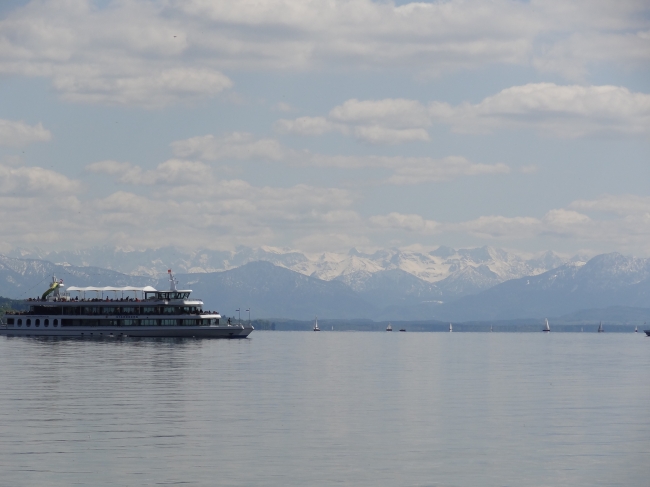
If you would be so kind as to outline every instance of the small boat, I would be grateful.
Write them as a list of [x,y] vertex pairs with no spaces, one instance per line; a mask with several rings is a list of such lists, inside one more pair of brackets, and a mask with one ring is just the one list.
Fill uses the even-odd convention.
[[389,321],[387,328],[386,329],[387,332],[392,332],[392,327]]
[[406,332],[407,331],[403,328],[402,328],[398,331],[402,332]]
[[635,326],[635,331],[634,329],[635,333],[638,333],[638,326]]
[[602,321],[601,321],[598,328],[598,333],[600,333],[604,332],[603,326],[602,325]]
[[449,332],[452,332],[453,331],[453,327],[451,322],[449,325]]
[[313,331],[320,331],[320,329],[318,325],[317,318],[316,316],[315,321],[315,323],[313,329]]
[[644,330],[644,331],[649,338],[650,336],[650,330]]
[[550,328],[549,324],[548,319],[545,319],[545,327],[543,328],[543,332],[550,332]]

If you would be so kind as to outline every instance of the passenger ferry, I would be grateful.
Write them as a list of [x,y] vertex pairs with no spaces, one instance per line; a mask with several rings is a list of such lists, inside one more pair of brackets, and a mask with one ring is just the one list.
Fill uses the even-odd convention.
[[[30,311],[7,313],[0,323],[0,335],[17,336],[94,337],[185,337],[208,338],[246,338],[254,329],[251,325],[220,323],[221,315],[217,312],[203,312],[203,301],[189,297],[192,290],[177,290],[177,283],[170,269],[169,274],[170,287],[169,291],[159,291],[152,287],[69,287],[67,292],[63,292],[64,282],[53,277],[49,288],[40,299],[26,299]],[[86,293],[95,293],[95,298],[86,298]],[[74,298],[70,293],[78,293]],[[132,292],[133,298],[127,295]],[[122,295],[118,300],[117,293]],[[114,299],[109,297],[112,292]]]

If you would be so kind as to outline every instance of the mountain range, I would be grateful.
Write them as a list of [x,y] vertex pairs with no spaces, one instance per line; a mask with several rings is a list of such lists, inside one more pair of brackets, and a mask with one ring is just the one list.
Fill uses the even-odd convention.
[[416,296],[438,301],[443,301],[478,292],[510,279],[543,273],[568,261],[581,261],[580,257],[565,259],[556,254],[549,252],[526,258],[514,253],[491,247],[468,249],[456,249],[441,247],[429,252],[419,252],[396,249],[385,249],[370,253],[364,253],[352,248],[347,254],[326,253],[310,255],[289,249],[240,247],[233,251],[202,250],[190,252],[171,247],[134,251],[106,247],[69,251],[49,251],[16,249],[6,256],[21,259],[46,260],[63,266],[94,267],[111,270],[133,276],[150,276],[156,278],[166,275],[170,267],[176,273],[208,273],[232,270],[248,263],[262,261],[325,281],[341,281],[357,292],[374,294],[387,282],[408,282]]
[[[550,317],[615,306],[642,308],[650,307],[650,260],[626,256],[616,253],[599,255],[587,261],[577,258],[563,260],[551,253],[526,259],[499,249],[485,247],[478,249],[456,249],[440,248],[427,254],[392,250],[366,254],[353,250],[345,256],[329,254],[314,257],[299,253],[243,248],[237,252],[223,253],[222,266],[230,268],[211,272],[193,266],[175,274],[183,287],[191,288],[196,296],[204,299],[205,307],[233,317],[235,310],[251,309],[254,317],[297,319],[306,320],[316,316],[333,319],[415,320],[476,321]],[[80,263],[94,262],[87,256],[101,254],[92,252],[71,254],[62,262],[56,263],[41,259],[0,256],[0,295],[11,298],[33,297],[43,292],[52,274],[64,279],[67,285],[96,286],[152,285],[160,290],[168,287],[167,277],[159,271],[165,251],[173,257],[173,249],[137,253],[150,258],[145,275],[137,275],[137,267],[130,252],[112,251],[103,261],[130,273],[97,266],[71,265],[69,257],[77,255]],[[183,260],[187,266],[208,258],[194,255],[192,260]],[[624,320],[626,312],[618,310],[616,314]],[[120,263],[122,253],[129,257]],[[50,253],[50,258],[64,255]],[[217,259],[215,251],[210,258]]]

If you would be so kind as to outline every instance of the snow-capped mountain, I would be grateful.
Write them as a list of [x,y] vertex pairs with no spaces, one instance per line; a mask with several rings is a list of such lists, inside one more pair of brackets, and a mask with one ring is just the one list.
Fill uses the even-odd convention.
[[44,259],[64,265],[100,267],[132,275],[158,277],[171,268],[178,273],[206,273],[230,270],[251,262],[264,261],[309,276],[328,281],[339,280],[357,291],[363,292],[368,286],[376,288],[376,282],[368,284],[372,276],[385,271],[402,271],[428,283],[437,285],[432,293],[442,297],[455,297],[478,292],[510,279],[539,274],[563,264],[566,260],[551,252],[529,258],[500,249],[489,247],[456,250],[448,247],[441,247],[429,252],[420,252],[396,249],[385,249],[370,253],[364,253],[352,248],[347,254],[325,253],[317,255],[306,254],[293,250],[265,247],[255,248],[241,247],[233,251],[202,250],[190,252],[168,247],[153,250],[133,251],[110,248],[96,248],[78,251],[51,252],[35,250],[18,250],[8,254],[16,258]]
[[576,262],[568,263],[539,275],[510,280],[479,293],[465,296],[455,301],[438,306],[433,313],[437,319],[451,319],[459,321],[505,319],[532,317],[538,318],[556,316],[585,309],[604,308],[609,306],[650,307],[650,259],[624,256],[618,253],[598,255],[587,262]]

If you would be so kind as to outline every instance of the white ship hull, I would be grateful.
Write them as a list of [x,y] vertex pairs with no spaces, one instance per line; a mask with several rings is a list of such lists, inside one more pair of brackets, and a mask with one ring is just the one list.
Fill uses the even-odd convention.
[[253,330],[252,326],[236,325],[232,326],[148,326],[114,327],[108,326],[94,327],[74,326],[54,328],[20,328],[8,326],[0,326],[0,336],[30,336],[63,337],[104,338],[131,337],[168,337],[223,338],[246,338]]

